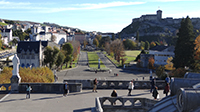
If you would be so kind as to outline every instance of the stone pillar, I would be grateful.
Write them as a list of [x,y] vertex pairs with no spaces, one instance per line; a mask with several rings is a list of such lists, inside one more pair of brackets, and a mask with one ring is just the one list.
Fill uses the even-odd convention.
[[15,54],[13,60],[12,59],[13,64],[12,77],[10,78],[11,82],[11,92],[18,92],[18,88],[20,81],[21,83],[21,78],[19,74],[19,66],[20,62],[18,56],[17,58],[17,54]]

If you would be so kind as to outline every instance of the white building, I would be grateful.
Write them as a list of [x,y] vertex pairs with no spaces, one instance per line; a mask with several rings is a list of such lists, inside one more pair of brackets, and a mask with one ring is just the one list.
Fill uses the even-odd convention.
[[35,24],[32,28],[31,26],[31,30],[32,34],[28,35],[30,36],[30,40],[33,41],[40,41],[38,40],[45,41],[49,41],[53,40],[50,38],[54,35],[56,37],[54,42],[57,44],[61,45],[62,44],[66,42],[67,41],[67,37],[66,32],[65,32],[62,30],[55,30],[55,29],[48,26],[43,26],[43,27],[39,25],[35,26]]
[[43,66],[42,62],[43,62],[44,58],[43,51],[44,53],[44,48],[47,46],[51,46],[53,48],[55,46],[60,49],[60,48],[61,47],[56,44],[52,42],[44,41],[20,41],[18,44],[17,51],[17,55],[19,58],[20,62],[20,66],[23,67],[39,67]]
[[12,30],[10,29],[3,29],[2,31],[1,29],[1,33],[0,31],[2,38],[2,39],[4,42],[4,44],[8,45],[9,42],[13,40],[12,37]]
[[167,59],[170,57],[174,57],[175,53],[174,55],[174,48],[175,50],[174,46],[168,46],[158,45],[160,46],[156,46],[152,48],[149,50],[149,54],[154,56],[154,60],[155,60],[154,64],[159,65],[166,65],[167,63]]

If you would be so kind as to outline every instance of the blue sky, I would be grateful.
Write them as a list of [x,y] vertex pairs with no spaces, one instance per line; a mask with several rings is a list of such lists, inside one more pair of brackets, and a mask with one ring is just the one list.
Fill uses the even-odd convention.
[[25,20],[43,23],[43,22],[47,22],[54,23],[64,26],[74,27],[75,28],[79,28],[86,31],[95,31],[108,32],[112,32],[116,33],[121,31],[125,27],[130,24],[133,18],[137,18],[145,14],[156,14],[157,9],[161,9],[163,12],[163,18],[169,17],[178,18],[182,18],[188,15],[190,18],[195,17],[200,17],[200,7],[199,9],[200,0],[0,0],[0,18],[4,19],[19,20]]

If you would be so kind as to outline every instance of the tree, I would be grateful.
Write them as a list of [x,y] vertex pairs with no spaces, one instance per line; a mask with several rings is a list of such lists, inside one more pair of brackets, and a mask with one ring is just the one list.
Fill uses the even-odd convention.
[[84,44],[84,48],[86,48],[86,46],[88,43],[86,39],[85,39],[83,43]]
[[93,43],[96,47],[97,48],[99,46],[99,42],[97,38],[94,38]]
[[148,41],[145,41],[145,50],[149,50],[149,48],[150,46]]
[[12,41],[12,42],[15,46],[18,42],[17,39],[14,38]]
[[68,62],[72,60],[73,47],[71,43],[67,42],[69,43],[65,43],[62,47],[62,51],[65,56],[65,60],[64,61],[66,64],[66,69],[68,65]]
[[124,44],[125,49],[130,50],[132,50],[136,48],[136,43],[133,41],[129,39],[125,39],[127,40],[123,41],[123,46]]
[[110,46],[109,42],[106,42],[105,45],[105,51],[108,53],[106,54],[110,54]]
[[54,46],[53,50],[50,46],[47,46],[44,51],[44,63],[47,65],[48,64],[50,68],[51,69],[55,62],[56,62],[58,53],[59,53],[59,49],[58,48]]
[[199,69],[200,71],[200,34],[195,40],[195,48],[194,48],[196,52],[195,53],[195,57],[194,55],[195,62],[194,69],[198,71]]
[[113,52],[116,60],[119,62],[120,60],[120,56],[121,58],[124,54],[124,47],[122,41],[118,39],[117,39],[113,41],[112,41],[110,46],[111,52]]
[[105,36],[107,37],[103,37],[99,42],[99,46],[101,47],[105,47],[105,43],[108,42],[110,43],[111,40],[109,36]]
[[156,44],[156,43],[152,41],[150,44],[150,48],[151,48],[157,45]]
[[114,41],[115,39],[115,35],[113,33],[112,36],[111,40]]
[[21,41],[24,41],[25,37],[29,37],[29,35],[28,35],[24,32],[21,31],[23,30],[14,30],[13,32],[13,36],[18,36]]
[[175,68],[173,66],[173,62],[172,64],[173,57],[168,57],[167,62],[166,66],[165,64],[165,69],[168,70],[174,70]]
[[51,41],[54,42],[56,41],[56,36],[54,35],[51,36]]
[[96,35],[95,38],[99,41],[101,41],[102,37],[101,35]]
[[151,69],[155,69],[154,64],[155,61],[153,57],[150,57],[148,61],[148,68]]
[[194,67],[194,62],[195,64],[194,55],[195,52],[194,47],[195,47],[194,43],[195,35],[193,31],[193,26],[191,21],[189,17],[188,18],[188,15],[186,19],[182,19],[181,23],[181,27],[179,29],[178,38],[175,48],[175,52],[174,50],[175,56],[173,62],[175,67],[177,68],[181,67],[184,68],[186,66],[191,68],[192,70]]
[[140,42],[139,39],[139,31],[137,31],[136,38],[137,41]]
[[[59,67],[59,66],[63,64],[64,60],[64,56],[65,57],[63,53],[61,52],[59,52],[58,55],[56,62],[56,65],[58,69]],[[62,67],[61,68],[62,70]]]

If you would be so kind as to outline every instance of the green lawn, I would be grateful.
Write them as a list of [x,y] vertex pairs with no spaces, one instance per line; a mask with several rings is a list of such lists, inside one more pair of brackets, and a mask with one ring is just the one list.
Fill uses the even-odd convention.
[[[133,50],[131,51],[125,51],[126,56],[123,58],[126,58],[125,64],[127,67],[129,63],[134,61],[135,59],[138,55],[138,53],[139,55],[141,51],[139,50]],[[115,58],[110,56],[110,55],[107,55],[108,58],[119,67],[120,66],[122,66],[120,62],[120,65],[119,62],[118,62],[114,59]],[[103,53],[106,54],[106,52]]]
[[[88,54],[88,58],[89,66],[92,68],[98,68],[98,60],[99,58],[97,54],[95,53],[97,52],[87,52]],[[100,59],[100,67],[102,68],[106,68],[106,67],[102,62]]]
[[138,55],[138,53],[139,55],[141,51],[139,50],[127,50],[126,52],[125,50],[125,54],[128,56],[130,56],[137,57]]
[[8,24],[0,22],[1,27],[2,26],[6,25]]

